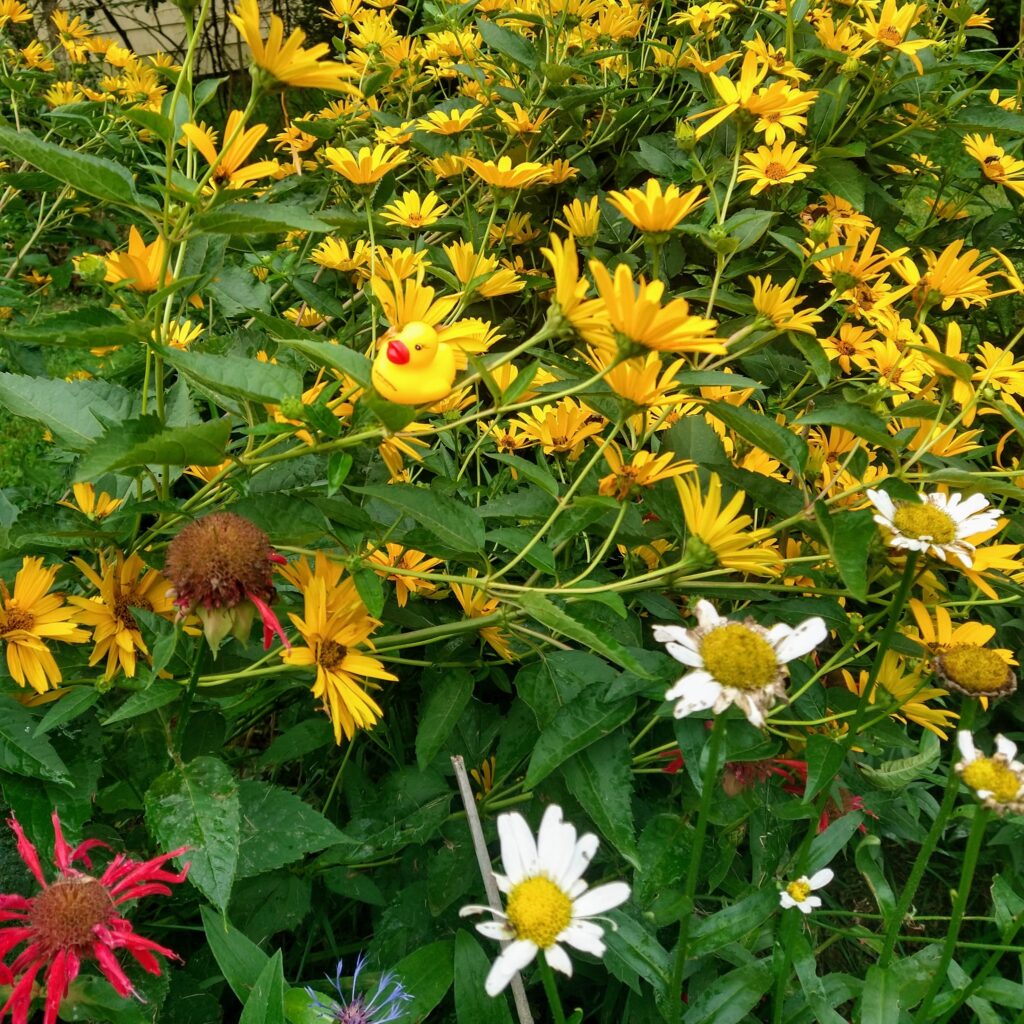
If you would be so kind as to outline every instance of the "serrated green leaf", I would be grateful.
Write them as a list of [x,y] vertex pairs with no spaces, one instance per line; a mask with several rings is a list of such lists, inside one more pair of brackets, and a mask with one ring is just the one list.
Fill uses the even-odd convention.
[[102,437],[96,440],[79,464],[76,475],[78,481],[92,480],[112,471],[154,464],[180,466],[190,465],[213,466],[223,461],[231,430],[228,419],[209,421],[193,426],[164,428],[157,416],[149,414],[136,419],[124,421],[110,427]]
[[737,902],[699,920],[692,926],[690,948],[694,956],[708,955],[749,934],[778,909],[778,892],[767,888],[750,894]]
[[100,692],[93,686],[89,685],[73,686],[55,703],[51,705],[36,727],[34,735],[38,737],[72,721],[91,708],[100,699]]
[[909,784],[922,778],[939,762],[941,754],[938,738],[926,730],[922,735],[921,748],[919,753],[910,757],[883,762],[877,766],[870,766],[862,763],[858,764],[858,770],[878,788],[887,791],[899,791],[905,789]]
[[487,19],[477,19],[476,26],[485,44],[490,48],[532,69],[537,67],[539,60],[537,52],[532,43],[523,36],[502,27]]
[[88,348],[100,345],[131,344],[144,336],[144,332],[138,325],[126,323],[104,307],[86,307],[47,316],[28,322],[19,322],[6,327],[0,333],[0,338],[25,344]]
[[764,451],[800,474],[805,470],[808,455],[807,446],[803,439],[771,418],[742,406],[733,406],[724,401],[708,402],[707,411],[714,417]]
[[793,427],[816,425],[839,426],[874,445],[880,446],[894,451],[900,447],[891,434],[886,430],[884,421],[865,407],[849,403],[843,403],[818,407],[794,421]]
[[303,381],[298,371],[290,367],[239,356],[186,351],[167,348],[160,348],[167,362],[189,378],[220,394],[261,403],[278,403],[289,397],[298,398],[303,392]]
[[465,669],[456,668],[437,672],[428,672],[424,679],[425,698],[420,713],[415,745],[417,762],[421,769],[426,768],[448,740],[473,692],[474,682],[472,675]]
[[684,1024],[735,1024],[748,1019],[748,1015],[772,985],[773,975],[769,965],[762,960],[739,967],[728,972],[694,994],[683,1017]]
[[821,183],[823,191],[847,200],[858,210],[864,210],[866,177],[852,161],[839,159],[815,160],[814,179]]
[[344,836],[330,821],[289,790],[263,782],[244,780],[237,786],[241,821],[236,873],[238,879],[255,876],[300,859],[309,853],[320,851],[340,841]]
[[362,487],[351,487],[352,491],[375,498],[399,510],[439,540],[445,547],[460,551],[481,551],[484,543],[484,524],[474,511],[459,501],[434,491],[409,484],[395,484],[386,486],[377,485]]
[[172,703],[182,695],[183,687],[172,682],[157,680],[146,689],[131,695],[116,711],[105,719],[102,724],[106,726],[137,717]]
[[364,567],[356,570],[352,573],[352,578],[360,598],[371,616],[375,618],[379,618],[383,610],[386,598],[380,577],[374,570]]
[[807,805],[815,796],[831,784],[846,757],[846,748],[831,737],[818,734],[809,734],[806,749],[807,777],[802,802]]
[[220,759],[204,756],[178,766],[158,777],[151,785],[145,796],[145,815],[148,827],[160,846],[168,850],[184,846],[190,849],[178,858],[179,863],[191,862],[188,880],[222,911],[227,907],[239,856],[240,804],[237,784],[228,767]]
[[277,336],[281,344],[301,352],[317,366],[333,369],[346,374],[362,387],[367,388],[371,387],[371,378],[372,362],[364,355],[340,344],[290,336],[283,332]]
[[59,755],[45,735],[36,735],[36,719],[19,703],[9,696],[0,702],[0,769],[18,775],[65,784],[70,783],[66,766]]
[[263,204],[248,201],[227,204],[197,215],[192,222],[193,229],[200,233],[237,235],[283,233],[293,230],[321,233],[329,232],[332,226],[300,206],[277,204]]

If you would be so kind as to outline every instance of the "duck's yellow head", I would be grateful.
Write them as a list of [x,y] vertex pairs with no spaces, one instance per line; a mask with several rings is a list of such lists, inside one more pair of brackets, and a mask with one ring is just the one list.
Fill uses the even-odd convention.
[[386,347],[386,357],[390,363],[410,369],[422,369],[430,366],[436,355],[438,340],[437,331],[429,324],[419,321],[413,321],[396,331]]

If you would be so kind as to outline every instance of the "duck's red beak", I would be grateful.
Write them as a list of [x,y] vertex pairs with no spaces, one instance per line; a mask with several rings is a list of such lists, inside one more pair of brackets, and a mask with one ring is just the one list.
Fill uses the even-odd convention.
[[410,356],[409,350],[405,343],[397,339],[393,339],[388,344],[386,352],[388,360],[394,364],[403,365],[409,362]]

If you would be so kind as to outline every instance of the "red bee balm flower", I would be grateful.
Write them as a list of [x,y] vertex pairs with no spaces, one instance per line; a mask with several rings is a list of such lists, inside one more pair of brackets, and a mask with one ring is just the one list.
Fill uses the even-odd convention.
[[184,614],[195,612],[203,622],[206,639],[214,653],[229,632],[244,643],[250,632],[254,614],[258,609],[264,628],[264,648],[269,649],[273,635],[277,633],[286,649],[291,647],[270,604],[277,596],[272,580],[273,565],[286,563],[286,559],[274,552],[266,534],[252,522],[234,513],[225,511],[206,515],[187,526],[169,543],[164,572],[173,583],[176,603]]
[[13,816],[7,821],[17,838],[18,853],[42,888],[36,896],[0,895],[0,921],[10,922],[0,929],[0,957],[5,958],[18,944],[27,943],[12,965],[0,964],[0,983],[13,985],[13,991],[0,1011],[0,1021],[10,1012],[13,1024],[27,1024],[36,976],[46,967],[42,984],[46,994],[44,1024],[55,1024],[58,1007],[78,973],[83,959],[93,958],[116,992],[123,997],[138,995],[117,960],[115,950],[126,949],[147,972],[158,976],[162,971],[154,953],[180,960],[175,953],[137,934],[117,909],[121,904],[150,895],[171,895],[168,883],[182,883],[188,873],[188,865],[178,874],[163,870],[165,862],[187,851],[187,846],[140,863],[118,853],[99,879],[76,869],[73,864],[80,862],[92,870],[88,850],[107,845],[93,838],[72,849],[64,839],[57,812],[52,817],[55,836],[53,860],[60,874],[51,884],[45,880],[37,851]]

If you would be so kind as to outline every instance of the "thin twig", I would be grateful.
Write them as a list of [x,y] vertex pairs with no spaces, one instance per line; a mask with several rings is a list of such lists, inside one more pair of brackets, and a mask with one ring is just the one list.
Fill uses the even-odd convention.
[[[499,912],[503,911],[499,893],[493,874],[490,860],[469,778],[462,757],[457,755],[450,758],[452,762],[466,814],[480,873],[482,877],[489,907]],[[521,976],[518,972],[512,976],[511,985],[515,1006],[520,1024],[534,1024]],[[508,943],[502,940],[503,949]]]

